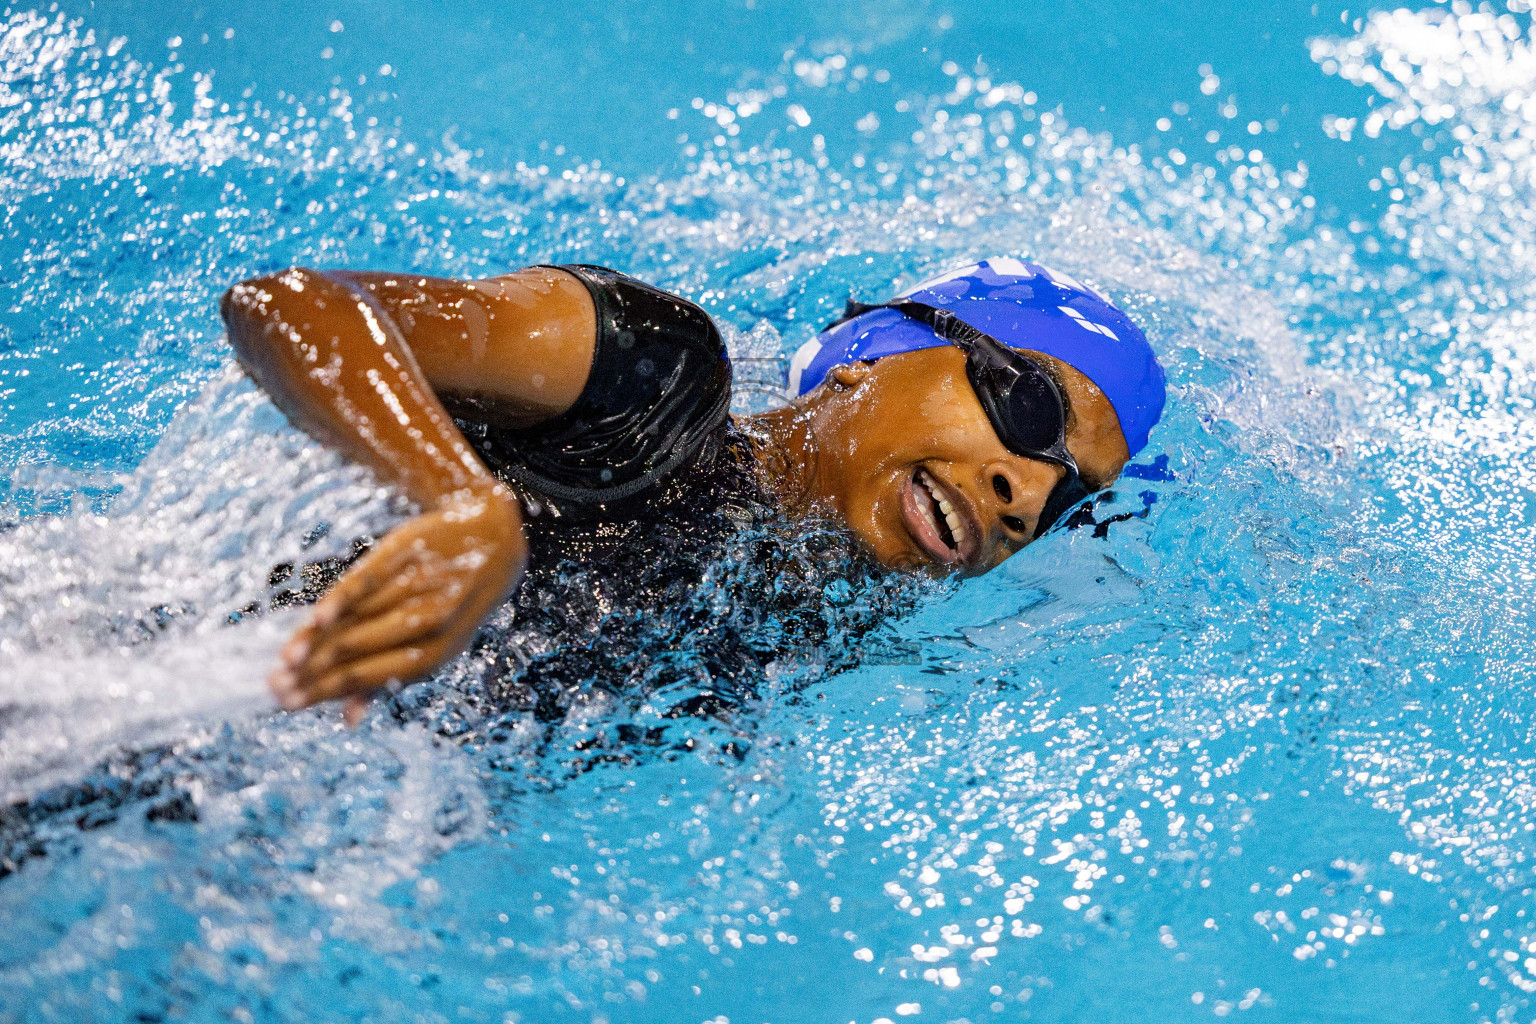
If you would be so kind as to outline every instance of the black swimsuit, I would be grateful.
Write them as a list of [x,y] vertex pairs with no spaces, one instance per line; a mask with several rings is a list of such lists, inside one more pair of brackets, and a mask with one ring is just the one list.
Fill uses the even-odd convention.
[[522,490],[528,510],[538,516],[552,502],[557,512],[585,518],[616,512],[655,496],[667,480],[681,470],[710,465],[721,455],[728,430],[732,370],[721,335],[707,314],[697,305],[608,269],[589,265],[564,265],[557,268],[576,276],[588,288],[597,313],[597,328],[592,365],[586,385],[571,409],[526,430],[497,427],[462,413],[457,422],[490,469]]

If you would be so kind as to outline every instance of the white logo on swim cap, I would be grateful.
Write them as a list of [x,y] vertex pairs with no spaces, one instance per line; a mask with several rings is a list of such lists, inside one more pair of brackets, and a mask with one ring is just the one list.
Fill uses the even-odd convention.
[[921,290],[932,288],[955,279],[972,275],[982,265],[974,263],[950,271],[936,277],[924,281],[898,294],[897,298],[905,298]]
[[992,257],[985,261],[986,265],[1000,276],[1007,276],[1027,279],[1032,278],[1036,275],[1020,259],[1004,256],[1006,257]]
[[801,382],[805,370],[821,351],[822,345],[818,338],[812,338],[797,349],[790,363],[789,372],[788,394],[791,399],[799,396],[801,392]]
[[1107,305],[1112,305],[1109,300],[1096,290],[1080,282],[1069,274],[1041,265],[1040,269],[1052,280],[1063,286],[1083,292]]
[[1110,328],[1089,320],[1080,312],[1070,306],[1060,305],[1059,309],[1071,318],[1081,327],[1091,332],[1101,334],[1119,342],[1119,338]]

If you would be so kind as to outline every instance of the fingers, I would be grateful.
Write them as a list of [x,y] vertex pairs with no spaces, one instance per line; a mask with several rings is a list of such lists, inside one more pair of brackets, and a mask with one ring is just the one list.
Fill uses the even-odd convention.
[[[268,680],[281,705],[292,710],[329,699],[346,698],[345,716],[353,723],[365,712],[368,694],[393,679],[406,682],[425,676],[465,646],[487,611],[509,591],[521,574],[527,551],[513,504],[505,508],[495,502],[428,512],[398,529],[342,576],[282,651],[282,665]],[[496,517],[505,511],[509,522]]]
[[412,562],[430,554],[419,545],[410,542],[390,545],[388,537],[384,544],[366,556],[341,577],[327,594],[316,605],[311,622],[322,628],[350,614],[381,592],[409,584],[422,570]]
[[296,710],[322,701],[347,697],[367,697],[375,690],[389,683],[414,680],[437,663],[444,645],[439,643],[399,647],[352,661],[308,680],[301,680],[291,673],[275,673],[270,682],[279,701],[287,710]]
[[466,602],[439,592],[405,597],[398,606],[359,623],[351,619],[328,626],[311,625],[300,631],[284,650],[288,663],[270,676],[269,685],[282,706],[292,711],[328,699],[364,695],[392,680],[409,682],[427,674],[459,649],[472,634],[488,601],[478,594]]
[[349,618],[318,632],[306,645],[302,658],[290,663],[290,667],[301,680],[316,677],[340,665],[392,648],[414,643],[431,637],[443,629],[457,606],[457,601],[439,594],[408,595],[393,608],[360,621]]
[[[359,623],[378,618],[392,607],[402,605],[412,598],[433,590],[450,599],[457,597],[461,589],[457,581],[445,581],[415,565],[399,563],[416,552],[383,552],[382,564],[370,565],[361,563],[339,581],[337,587],[320,602],[305,624],[298,629],[280,653],[283,666],[297,673],[335,637]],[[333,657],[330,663],[349,659],[364,651],[359,650],[342,658]],[[402,635],[399,640],[411,639]]]
[[460,601],[467,589],[463,574],[454,563],[430,551],[412,549],[392,554],[387,562],[377,566],[358,565],[367,578],[346,591],[336,589],[318,604],[311,620],[312,627],[321,632],[345,627],[380,616],[414,597],[432,595],[451,603]]
[[437,663],[439,650],[443,645],[414,645],[394,649],[359,659],[325,673],[302,690],[310,703],[356,696],[367,696],[384,685],[414,680]]
[[458,577],[444,575],[440,567],[411,564],[399,570],[393,578],[347,608],[337,620],[338,624],[345,624],[345,620],[364,620],[376,617],[393,607],[419,595],[438,595],[447,600],[456,601],[463,594],[464,584]]

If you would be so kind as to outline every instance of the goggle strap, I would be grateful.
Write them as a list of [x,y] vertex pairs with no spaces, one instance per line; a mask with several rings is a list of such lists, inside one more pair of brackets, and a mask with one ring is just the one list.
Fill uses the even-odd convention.
[[984,339],[1002,345],[983,332],[962,320],[950,310],[914,302],[903,302],[892,306],[905,314],[928,324],[943,338],[960,348],[968,354]]
[[843,314],[823,326],[822,331],[830,330],[868,312],[886,308],[893,309],[932,327],[939,336],[969,354],[979,342],[990,341],[1003,349],[1007,347],[961,319],[949,310],[923,303],[900,299],[879,303],[863,303],[850,297],[846,302]]
[[879,303],[871,304],[860,302],[850,297],[846,302],[843,313],[835,319],[829,322],[821,328],[822,332],[830,330],[867,312],[882,308],[893,308],[893,303]]

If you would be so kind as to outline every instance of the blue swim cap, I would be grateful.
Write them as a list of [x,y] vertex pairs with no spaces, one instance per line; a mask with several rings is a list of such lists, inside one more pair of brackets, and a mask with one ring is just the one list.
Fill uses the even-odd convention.
[[[1071,365],[1099,387],[1113,406],[1132,456],[1146,446],[1150,429],[1159,420],[1165,403],[1165,375],[1142,331],[1122,312],[1101,295],[1066,274],[1010,257],[996,257],[952,271],[917,285],[901,296],[953,311],[959,319],[1012,347],[1042,352]],[[891,308],[874,309],[825,331],[798,349],[790,365],[790,394],[798,398],[819,386],[833,367],[948,344],[926,325]]]

